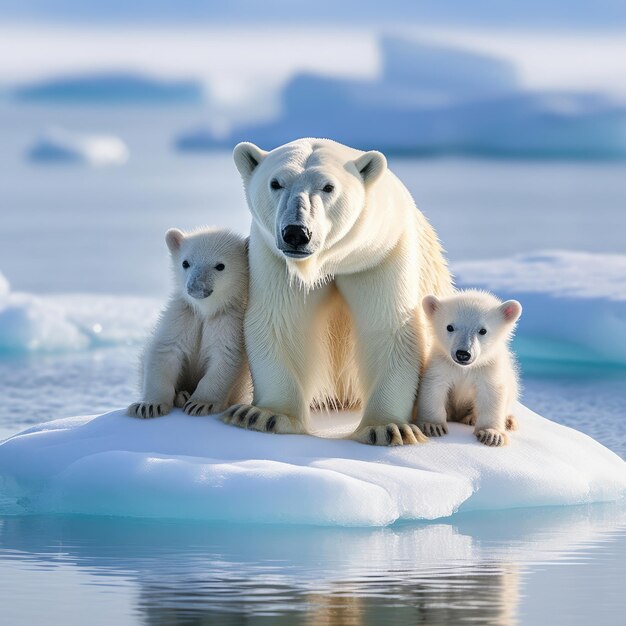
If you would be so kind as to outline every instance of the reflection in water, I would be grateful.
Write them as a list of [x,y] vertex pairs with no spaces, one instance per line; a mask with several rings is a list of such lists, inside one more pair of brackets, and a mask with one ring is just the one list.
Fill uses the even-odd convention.
[[[548,564],[586,562],[603,543],[626,535],[626,511],[619,505],[468,514],[452,518],[449,523],[396,526],[391,528],[373,529],[220,526],[195,523],[89,518],[6,518],[0,521],[0,589],[9,595],[15,567],[51,571],[69,564],[87,577],[81,584],[107,588],[132,586],[135,591],[135,615],[128,615],[128,623],[140,622],[153,625],[190,624],[276,624],[303,625],[456,624],[468,622],[506,626],[523,622],[525,580]],[[563,621],[551,617],[552,623],[573,624],[571,612],[557,611]],[[71,603],[74,590],[67,589],[63,601]],[[594,580],[584,581],[593,594]],[[544,609],[553,616],[553,604]]]

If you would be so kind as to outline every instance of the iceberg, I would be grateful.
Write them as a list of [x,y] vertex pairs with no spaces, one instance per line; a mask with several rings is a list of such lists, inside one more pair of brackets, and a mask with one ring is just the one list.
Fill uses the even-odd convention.
[[160,80],[137,74],[118,72],[90,74],[66,77],[59,77],[36,83],[16,87],[12,92],[14,99],[23,102],[32,102],[74,104],[146,104],[150,105],[199,104],[204,101],[204,88],[199,84],[190,80]]
[[522,359],[532,359],[626,365],[626,256],[568,251],[542,251],[507,258],[460,262],[455,264],[453,269],[458,286],[482,288],[492,291],[504,299],[515,298],[523,303],[524,311],[519,327],[516,348]]
[[123,411],[53,421],[31,428],[0,443],[0,514],[73,514],[257,523],[382,527],[401,521],[432,520],[450,517],[458,512],[620,501],[626,494],[626,462],[585,434],[545,419],[520,405],[516,413],[521,426],[505,448],[489,448],[477,442],[470,427],[451,423],[450,434],[422,445],[388,448],[366,446],[343,438],[355,427],[358,416],[350,413],[316,414],[313,424],[316,435],[274,435],[242,430],[223,424],[216,416],[190,417],[177,410],[162,418],[143,420],[127,417]]
[[42,296],[11,291],[9,281],[0,273],[0,353],[23,353],[72,351],[112,345],[133,345],[143,340],[156,320],[160,303],[150,298],[90,295]]
[[623,130],[626,125],[626,108],[623,103],[601,94],[584,92],[528,91],[524,87],[513,64],[501,59],[459,48],[429,44],[408,39],[386,37],[381,40],[382,71],[380,75],[370,81],[302,73],[293,77],[282,90],[282,111],[276,119],[236,126],[227,134],[218,134],[207,127],[191,129],[180,134],[175,141],[177,149],[194,151],[228,148],[240,141],[251,141],[269,149],[302,136],[331,137],[342,143],[366,150],[374,148],[393,154],[432,154],[503,155],[538,158],[626,158],[626,142]]
[[87,164],[97,167],[104,166],[123,165],[129,159],[129,150],[123,141],[117,137],[105,135],[83,135],[72,133],[62,129],[53,128],[44,132],[27,151],[27,158],[31,161],[39,163],[68,163]]

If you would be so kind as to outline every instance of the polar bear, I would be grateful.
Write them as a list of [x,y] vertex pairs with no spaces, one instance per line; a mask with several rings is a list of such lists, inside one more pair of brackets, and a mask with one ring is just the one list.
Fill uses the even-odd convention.
[[499,446],[508,444],[507,430],[515,430],[518,426],[513,411],[518,398],[518,375],[516,362],[507,345],[522,311],[520,303],[515,300],[502,302],[490,293],[467,289],[443,300],[431,295],[424,298],[423,307],[432,328],[433,346],[421,382],[416,410],[416,422],[423,432],[430,436],[439,436],[447,433],[446,420],[458,421],[475,426],[475,433],[479,441],[489,446]]
[[243,237],[228,231],[209,228],[186,234],[175,228],[166,232],[166,242],[170,252],[174,277],[174,290],[143,353],[141,368],[142,389],[142,401],[129,406],[128,415],[149,418],[167,414],[174,403],[190,415],[203,415],[220,412],[235,402],[251,401],[251,384],[243,342],[243,319],[247,301],[248,279],[247,242]]
[[224,415],[224,421],[249,429],[278,433],[307,433],[310,406],[364,407],[362,419],[352,438],[361,442],[382,445],[401,445],[426,440],[417,427],[409,423],[418,383],[418,368],[425,345],[421,299],[427,294],[447,295],[452,289],[451,279],[437,236],[399,179],[388,169],[385,157],[378,151],[361,152],[327,139],[300,139],[267,152],[250,143],[241,143],[234,149],[234,160],[242,178],[252,218],[250,238],[250,295],[245,320],[246,345],[254,386],[254,404],[231,407]]

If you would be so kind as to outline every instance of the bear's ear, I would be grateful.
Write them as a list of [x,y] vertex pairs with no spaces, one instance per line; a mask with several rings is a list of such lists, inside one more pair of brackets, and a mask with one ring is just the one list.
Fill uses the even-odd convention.
[[365,186],[368,186],[374,183],[387,169],[387,161],[384,155],[377,151],[369,151],[364,154],[354,161],[355,166],[361,177]]
[[233,155],[234,161],[237,168],[245,182],[247,182],[254,170],[265,157],[267,153],[252,143],[246,142],[241,142],[234,148]]
[[433,295],[429,295],[424,297],[422,301],[422,306],[425,313],[430,320],[434,314],[437,310],[441,302]]
[[176,228],[172,228],[167,231],[165,236],[165,240],[168,247],[171,253],[178,251],[185,237],[184,233],[180,230]]
[[508,300],[499,306],[499,310],[506,323],[514,323],[518,320],[521,315],[522,311],[522,306],[518,301],[514,300]]

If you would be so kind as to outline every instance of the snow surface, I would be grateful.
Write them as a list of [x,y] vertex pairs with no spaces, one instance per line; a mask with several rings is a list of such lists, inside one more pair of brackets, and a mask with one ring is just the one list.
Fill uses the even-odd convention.
[[506,448],[488,448],[477,442],[470,427],[452,423],[449,436],[420,445],[394,448],[379,448],[339,439],[354,427],[357,416],[344,413],[317,416],[316,433],[326,437],[274,435],[242,430],[222,424],[216,416],[190,417],[177,410],[166,417],[140,421],[117,411],[96,417],[78,417],[53,421],[25,431],[0,444],[0,513],[54,513],[213,520],[237,522],[359,526],[385,526],[400,520],[431,520],[450,516],[458,511],[502,509],[549,505],[564,505],[618,500],[626,496],[626,463],[612,452],[584,434],[542,418],[520,405],[517,414],[521,426]]
[[458,286],[486,288],[504,299],[515,298],[521,301],[524,309],[517,335],[532,342],[526,342],[525,349],[533,356],[564,360],[626,363],[626,256],[565,251],[545,251],[505,258],[457,263],[453,268]]
[[27,158],[32,161],[42,163],[80,163],[99,167],[103,166],[122,165],[129,159],[129,150],[122,140],[114,136],[102,135],[82,135],[57,128],[52,128],[44,132],[27,151]]
[[133,344],[143,340],[156,320],[159,303],[153,299],[115,296],[86,295],[74,296],[37,296],[27,293],[11,292],[8,280],[0,273],[0,354],[8,352],[47,352],[81,350],[100,346]]

